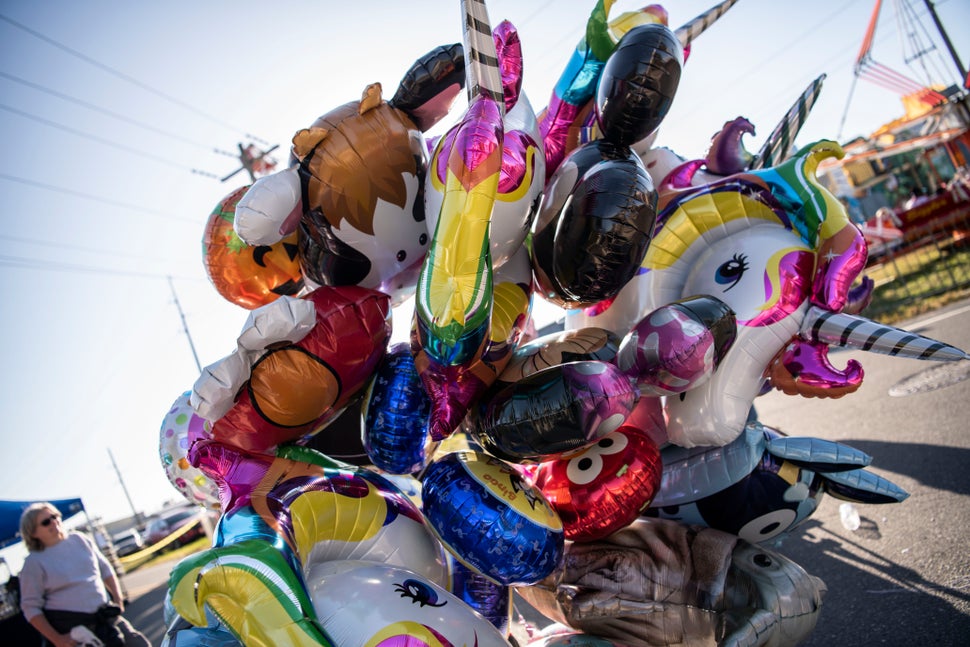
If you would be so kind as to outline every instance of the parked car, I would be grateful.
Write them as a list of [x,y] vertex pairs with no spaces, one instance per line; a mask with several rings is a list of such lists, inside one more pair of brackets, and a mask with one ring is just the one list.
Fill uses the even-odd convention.
[[205,530],[202,524],[204,512],[200,509],[181,509],[149,520],[145,532],[145,539],[148,545],[153,545],[164,539],[177,530],[189,524],[194,524],[191,528],[170,544],[171,547],[182,546],[188,544],[205,535]]
[[145,542],[140,532],[136,528],[132,528],[125,531],[115,534],[112,539],[117,556],[122,557],[132,554],[139,551],[144,548]]

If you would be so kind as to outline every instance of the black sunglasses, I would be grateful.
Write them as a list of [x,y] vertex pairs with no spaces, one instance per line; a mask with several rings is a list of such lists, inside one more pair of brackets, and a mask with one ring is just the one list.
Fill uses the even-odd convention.
[[46,527],[50,526],[52,522],[60,519],[60,515],[53,515],[48,517],[40,522],[40,526]]

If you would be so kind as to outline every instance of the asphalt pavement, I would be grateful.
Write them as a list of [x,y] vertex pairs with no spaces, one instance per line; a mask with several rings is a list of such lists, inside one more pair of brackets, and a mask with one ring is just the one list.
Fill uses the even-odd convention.
[[[841,368],[850,357],[860,361],[866,373],[861,389],[840,399],[814,400],[774,392],[755,400],[760,421],[793,436],[813,436],[850,445],[874,457],[870,469],[911,493],[904,502],[884,505],[855,504],[862,521],[854,532],[842,525],[837,498],[825,497],[816,513],[787,537],[778,549],[824,581],[828,588],[818,624],[806,646],[970,646],[970,470],[970,359],[952,363],[927,362],[858,351],[831,352],[832,362]],[[970,301],[964,301],[898,326],[970,351]]]
[[[760,421],[793,436],[813,436],[850,445],[873,456],[872,470],[909,492],[909,499],[892,505],[854,504],[862,520],[857,530],[849,530],[840,522],[839,501],[827,495],[813,515],[774,547],[826,582],[828,589],[818,624],[805,647],[906,646],[970,646],[970,431],[970,360],[943,364],[857,351],[832,351],[829,359],[840,368],[852,357],[862,364],[866,376],[859,391],[838,399],[809,399],[773,392],[755,400]],[[168,574],[175,562],[165,562],[123,576],[130,600],[125,616],[158,646],[164,634],[163,610]],[[898,326],[970,351],[970,299]]]

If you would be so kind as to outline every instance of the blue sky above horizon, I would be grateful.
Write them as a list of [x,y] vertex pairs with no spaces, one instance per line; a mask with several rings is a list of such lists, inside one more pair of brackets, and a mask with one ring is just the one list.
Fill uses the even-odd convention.
[[[7,153],[0,161],[0,200],[5,228],[0,234],[0,285],[4,299],[1,334],[8,367],[2,381],[4,470],[0,474],[0,499],[48,499],[82,497],[91,515],[113,520],[132,513],[107,451],[112,451],[135,507],[149,513],[180,496],[166,479],[158,458],[158,429],[171,404],[199,375],[167,277],[172,281],[202,366],[229,354],[249,312],[222,299],[207,280],[201,257],[202,230],[213,206],[247,180],[242,174],[225,183],[192,170],[222,176],[235,168],[234,159],[213,150],[231,151],[250,135],[286,150],[293,133],[335,106],[357,99],[365,85],[378,80],[389,98],[413,60],[436,46],[462,40],[458,0],[418,0],[408,3],[344,3],[331,10],[310,1],[122,3],[99,0],[82,3],[55,0],[41,3],[5,2],[0,12],[0,128]],[[812,3],[742,0],[695,43],[671,112],[662,124],[657,143],[688,157],[702,157],[710,140],[724,122],[743,115],[755,124],[758,135],[744,140],[754,153],[801,91],[822,72],[827,75],[820,98],[797,142],[865,136],[904,112],[898,95],[861,80],[853,87],[852,69],[874,1],[818,0]],[[508,18],[520,30],[525,60],[524,88],[536,111],[542,108],[583,29],[594,2],[501,0],[487,3],[493,24]],[[905,67],[893,11],[896,3],[885,3],[872,58],[915,78],[923,71]],[[962,59],[967,62],[970,1],[952,0],[934,3]],[[674,28],[708,9],[713,2],[663,2]],[[933,77],[959,82],[956,69],[945,50],[933,53]],[[611,15],[646,4],[620,0]],[[932,32],[922,2],[911,2]],[[406,317],[395,317],[397,332],[407,327]],[[544,317],[555,317],[554,308],[538,308]],[[449,127],[460,115],[453,113],[440,126]]]

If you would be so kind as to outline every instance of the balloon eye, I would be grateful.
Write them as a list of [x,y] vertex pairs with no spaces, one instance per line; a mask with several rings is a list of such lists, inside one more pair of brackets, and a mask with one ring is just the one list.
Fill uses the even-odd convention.
[[612,446],[614,442],[612,438],[603,438],[597,442],[599,447],[604,448],[608,448]]
[[411,599],[413,603],[418,603],[422,607],[426,606],[441,607],[445,605],[448,601],[438,602],[437,594],[434,589],[427,584],[417,580],[409,579],[399,584],[395,584],[395,591],[399,592],[402,598],[406,597]]
[[589,458],[582,458],[577,464],[577,468],[583,471],[589,470],[593,466],[593,461]]
[[723,291],[726,292],[735,286],[740,280],[749,267],[746,255],[737,253],[728,261],[719,266],[715,272],[715,282],[721,285],[731,284]]
[[398,262],[402,262],[406,259],[407,255],[406,251],[402,250],[401,250],[397,252],[396,258]]
[[772,560],[767,554],[759,553],[754,556],[753,560],[756,565],[760,567],[768,567],[772,565]]
[[427,244],[428,240],[428,235],[426,234],[421,234],[419,238],[419,244],[423,246]]
[[254,261],[258,266],[266,268],[264,257],[272,251],[272,246],[261,245],[256,247],[253,251],[253,257]]

